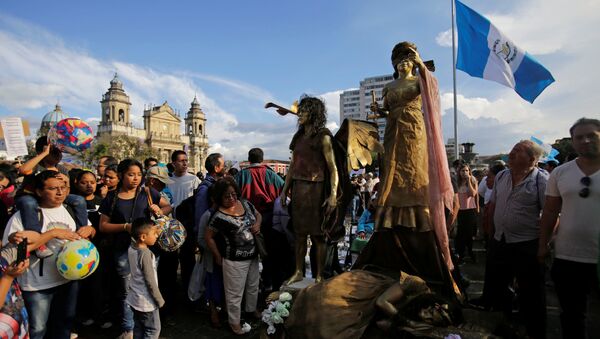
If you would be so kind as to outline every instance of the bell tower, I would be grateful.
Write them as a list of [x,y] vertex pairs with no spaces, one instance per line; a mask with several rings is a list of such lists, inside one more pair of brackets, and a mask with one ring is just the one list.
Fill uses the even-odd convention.
[[191,104],[191,106],[185,117],[185,133],[189,138],[189,145],[188,158],[190,163],[189,167],[193,168],[197,171],[205,171],[204,166],[204,162],[208,154],[208,139],[206,133],[206,117],[200,106],[196,96],[195,96]]
[[123,88],[123,84],[118,77],[116,72],[110,83],[110,87],[106,93],[105,93],[101,102],[102,110],[102,123],[113,123],[117,124],[130,125],[130,109],[131,103],[129,97],[125,92]]

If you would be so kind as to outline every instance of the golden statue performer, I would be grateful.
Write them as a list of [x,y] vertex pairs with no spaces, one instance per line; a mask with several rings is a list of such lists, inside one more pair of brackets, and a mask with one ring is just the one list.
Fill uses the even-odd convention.
[[381,179],[379,186],[375,226],[376,232],[357,260],[355,267],[359,268],[369,264],[400,270],[422,277],[434,288],[438,287],[446,296],[456,291],[448,271],[453,269],[448,246],[448,239],[444,216],[444,206],[451,209],[453,194],[445,150],[442,138],[439,110],[439,98],[436,79],[432,76],[417,52],[416,46],[409,42],[401,42],[395,46],[392,52],[392,63],[394,67],[394,79],[383,88],[383,108],[374,101],[370,108],[377,116],[386,118],[383,161],[380,165]]
[[307,239],[309,235],[315,250],[316,268],[315,283],[322,282],[325,263],[327,240],[334,242],[339,241],[345,235],[344,221],[346,209],[351,199],[351,190],[348,173],[349,168],[357,169],[372,162],[370,151],[380,152],[384,150],[377,140],[377,126],[371,123],[359,121],[345,120],[335,136],[325,127],[326,119],[326,105],[318,98],[304,96],[298,104],[294,104],[290,110],[272,103],[266,103],[266,108],[275,107],[281,116],[290,113],[298,116],[298,129],[292,139],[290,146],[292,153],[290,166],[281,195],[281,202],[285,202],[287,195],[291,192],[291,199],[289,208],[293,229],[296,237],[295,242],[296,265],[294,274],[284,284],[289,285],[303,279],[304,263],[307,247]]

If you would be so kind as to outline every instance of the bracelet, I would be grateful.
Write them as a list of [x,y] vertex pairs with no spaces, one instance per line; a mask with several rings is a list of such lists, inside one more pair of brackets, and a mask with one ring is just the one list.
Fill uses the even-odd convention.
[[123,226],[124,231],[127,231],[127,223],[124,223]]

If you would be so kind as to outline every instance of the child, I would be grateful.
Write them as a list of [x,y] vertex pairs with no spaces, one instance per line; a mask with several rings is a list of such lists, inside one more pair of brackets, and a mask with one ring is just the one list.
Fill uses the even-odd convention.
[[[54,170],[63,174],[66,182],[66,186],[69,187],[69,179],[66,175],[68,172],[66,168],[59,163],[62,158],[62,152],[57,148],[49,145],[47,136],[42,136],[35,142],[35,148],[37,155],[26,162],[19,169],[19,173],[24,176],[22,187],[17,192],[15,198],[16,208],[20,211],[24,229],[37,232],[41,232],[42,226],[40,221],[38,212],[39,206],[34,187],[35,175],[45,170]],[[64,203],[68,206],[69,213],[73,216],[78,227],[80,227],[88,225],[86,204],[84,199],[76,195],[72,195],[67,192],[67,197]],[[54,254],[45,245],[35,251],[36,256],[40,258],[45,258]]]
[[158,309],[164,305],[164,300],[159,290],[157,280],[157,267],[154,254],[150,251],[148,247],[154,245],[158,236],[158,229],[150,219],[139,218],[132,223],[131,234],[134,241],[128,250],[128,256],[131,273],[131,281],[126,301],[132,308],[134,315],[134,329],[133,338],[158,338],[161,330],[159,313]]

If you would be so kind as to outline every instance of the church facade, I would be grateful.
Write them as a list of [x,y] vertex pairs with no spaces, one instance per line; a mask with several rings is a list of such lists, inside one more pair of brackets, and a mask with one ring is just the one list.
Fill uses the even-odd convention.
[[[204,162],[208,154],[208,138],[206,134],[206,117],[196,97],[192,101],[191,105],[183,120],[166,101],[160,106],[150,105],[144,108],[143,117],[143,128],[134,127],[130,119],[130,113],[131,103],[129,97],[124,90],[123,85],[116,73],[108,90],[102,97],[101,103],[102,117],[97,129],[97,139],[102,140],[109,140],[112,136],[125,135],[144,140],[147,145],[153,149],[154,153],[160,162],[169,163],[171,153],[176,150],[184,150],[188,155],[190,171],[205,171]],[[185,132],[181,135],[181,127],[182,121],[185,125]]]

